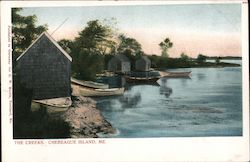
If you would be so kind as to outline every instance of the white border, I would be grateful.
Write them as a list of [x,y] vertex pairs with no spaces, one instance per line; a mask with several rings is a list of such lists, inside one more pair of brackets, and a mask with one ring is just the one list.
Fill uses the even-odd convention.
[[[82,5],[86,6],[101,5],[132,5],[139,4],[143,5],[164,4],[203,3],[239,3],[239,1],[190,1],[186,2],[182,1],[172,2],[153,1],[127,2],[123,1],[95,2],[91,1],[87,2],[71,1],[63,1],[59,3],[56,1],[42,2],[20,1],[16,2],[10,1],[2,1],[1,4],[1,38],[2,46],[1,50],[2,90],[2,156],[4,162],[14,162],[18,161],[31,162],[42,162],[56,161],[60,162],[77,161],[105,161],[109,162],[116,161],[187,161],[249,161],[249,87],[248,64],[249,58],[248,53],[249,49],[248,44],[249,40],[248,35],[248,16],[247,18],[248,8],[247,3],[244,3],[242,9],[242,52],[243,62],[242,66],[243,74],[243,137],[219,137],[179,138],[163,138],[109,139],[105,139],[106,144],[102,145],[99,144],[95,145],[82,145],[78,144],[74,145],[51,145],[47,144],[41,145],[18,145],[14,143],[13,136],[12,124],[9,123],[9,114],[8,107],[10,99],[8,98],[9,92],[8,86],[12,84],[9,83],[8,70],[9,66],[5,66],[8,59],[7,53],[8,25],[11,25],[10,12],[11,7],[57,6],[77,6]],[[24,141],[35,141],[33,140],[21,140]],[[43,140],[47,142],[51,140]]]

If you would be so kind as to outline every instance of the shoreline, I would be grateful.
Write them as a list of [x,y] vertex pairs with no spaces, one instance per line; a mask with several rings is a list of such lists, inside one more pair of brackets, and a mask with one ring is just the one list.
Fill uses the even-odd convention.
[[64,121],[69,124],[69,130],[71,139],[72,138],[99,138],[98,134],[114,134],[117,132],[116,131],[112,126],[104,117],[101,113],[101,111],[96,108],[96,103],[93,99],[86,97],[78,96],[74,96],[73,99],[73,103],[71,107],[61,116]]
[[226,63],[222,62],[217,64],[218,63],[214,63],[206,62],[208,63],[200,64],[185,65],[181,66],[173,66],[169,67],[153,68],[156,70],[162,70],[171,69],[186,68],[219,68],[234,67],[241,67],[241,65],[240,64],[230,63]]

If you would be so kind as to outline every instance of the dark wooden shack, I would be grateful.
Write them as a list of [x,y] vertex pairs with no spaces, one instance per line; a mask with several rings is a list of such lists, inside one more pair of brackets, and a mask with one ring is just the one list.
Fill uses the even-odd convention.
[[17,58],[17,63],[18,75],[21,83],[27,88],[32,90],[33,96],[32,94],[33,99],[44,99],[64,97],[69,97],[71,94],[71,83],[70,79],[71,73],[71,65],[72,59],[58,44],[47,32],[43,32],[24,52],[24,53]]
[[151,67],[151,63],[150,59],[146,56],[142,56],[140,59],[136,60],[135,66],[135,70],[138,71],[149,71]]
[[131,65],[129,60],[125,55],[119,54],[117,55],[116,55],[111,59],[110,60],[108,63],[108,70],[111,71],[116,72],[120,72],[125,73],[130,71],[131,69]]

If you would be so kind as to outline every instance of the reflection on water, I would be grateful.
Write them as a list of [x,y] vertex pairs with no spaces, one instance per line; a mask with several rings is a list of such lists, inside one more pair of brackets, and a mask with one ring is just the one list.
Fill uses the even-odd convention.
[[167,97],[165,98],[169,98],[169,97],[172,93],[172,91],[173,93],[172,88],[170,88],[166,86],[167,87],[160,87],[160,93],[161,95],[165,95]]
[[159,91],[160,89],[160,94],[165,96],[166,98],[170,98],[169,97],[172,93],[173,92],[172,88],[168,87],[167,84],[167,80],[169,79],[165,78],[162,78],[158,81],[160,85]]
[[122,98],[121,96],[119,100],[122,106],[122,108],[133,108],[137,106],[141,100],[141,94],[138,92],[132,95],[130,94],[125,94]]
[[180,136],[184,137],[189,136],[238,136],[242,135],[242,92],[241,67],[236,67],[232,68],[208,68],[186,69],[175,69],[175,71],[192,71],[191,79],[184,79],[180,78],[176,79],[170,79],[162,78],[154,84],[132,84],[126,85],[126,90],[123,96],[97,98],[97,105],[105,117],[114,127],[118,129],[119,134],[109,137],[171,137]]
[[201,81],[206,79],[206,74],[200,73],[198,73],[197,76],[197,78]]

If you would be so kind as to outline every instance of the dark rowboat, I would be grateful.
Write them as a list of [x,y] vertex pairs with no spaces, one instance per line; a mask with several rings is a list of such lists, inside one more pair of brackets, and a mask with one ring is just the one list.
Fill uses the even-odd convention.
[[139,77],[125,76],[126,81],[130,83],[144,83],[151,82],[155,82],[159,79],[161,78],[159,76],[155,77]]

